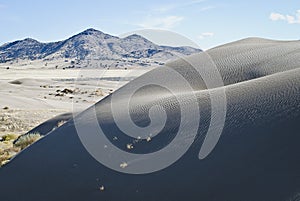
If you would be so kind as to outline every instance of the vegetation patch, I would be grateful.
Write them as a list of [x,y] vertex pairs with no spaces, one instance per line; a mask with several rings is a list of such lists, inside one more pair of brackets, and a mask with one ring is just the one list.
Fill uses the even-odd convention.
[[0,137],[0,167],[4,165],[9,162],[12,157],[13,157],[18,153],[41,138],[41,135],[38,133],[30,133],[28,134],[19,136],[15,134],[7,134]]
[[18,138],[14,143],[15,148],[16,147],[18,147],[22,150],[35,142],[41,138],[41,135],[38,133],[28,133],[30,134],[23,135]]

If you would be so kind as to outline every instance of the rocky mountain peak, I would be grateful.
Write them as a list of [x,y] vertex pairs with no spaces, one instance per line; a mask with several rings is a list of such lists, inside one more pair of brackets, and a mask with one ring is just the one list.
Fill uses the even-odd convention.
[[89,28],[65,40],[51,43],[41,43],[34,39],[30,38],[9,43],[0,46],[0,63],[11,62],[21,59],[22,60],[34,60],[41,59],[49,61],[57,59],[64,60],[64,58],[79,60],[84,62],[85,60],[108,61],[112,63],[118,62],[118,64],[123,62],[138,62],[137,59],[140,60],[147,59],[147,62],[159,63],[163,63],[175,57],[171,55],[188,55],[202,51],[201,50],[189,47],[176,48],[165,46],[160,46],[137,34],[133,34],[124,38],[121,38],[107,34],[93,28]]

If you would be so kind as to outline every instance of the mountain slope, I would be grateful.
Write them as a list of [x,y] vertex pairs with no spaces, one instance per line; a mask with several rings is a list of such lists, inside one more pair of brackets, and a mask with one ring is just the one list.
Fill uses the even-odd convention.
[[124,38],[109,35],[94,29],[88,29],[63,41],[48,43],[42,43],[30,38],[9,43],[0,46],[0,63],[15,62],[18,60],[39,60],[39,59],[48,61],[60,59],[73,59],[79,61],[77,64],[85,63],[85,61],[111,61],[107,63],[121,62],[125,63],[129,61],[133,62],[137,62],[136,59],[150,59],[149,63],[164,63],[168,60],[200,52],[202,50],[189,47],[176,47],[160,46],[155,44],[139,35],[134,34]]

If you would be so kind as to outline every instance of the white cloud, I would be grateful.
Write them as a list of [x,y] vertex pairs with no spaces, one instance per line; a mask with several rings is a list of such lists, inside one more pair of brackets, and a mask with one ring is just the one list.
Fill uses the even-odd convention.
[[[178,16],[175,11],[178,9],[186,8],[187,9],[190,7],[196,6],[207,0],[188,0],[185,2],[175,2],[166,4],[156,5],[157,6],[144,12],[146,15],[146,17],[140,21],[136,21],[139,23],[134,23],[134,25],[136,25],[142,28],[153,28],[166,29],[170,29],[174,27],[179,25],[185,18],[184,16]],[[204,11],[215,8],[214,6],[205,6],[207,7],[198,8],[198,11],[200,8],[200,11]]]
[[278,13],[274,13],[274,12],[270,14],[270,19],[273,21],[278,21],[280,20],[288,22],[290,24],[300,24],[300,10],[297,10],[296,15],[292,16],[293,15],[285,15]]
[[214,33],[212,32],[203,32],[205,33],[201,33],[198,37],[200,39],[208,38],[209,37],[213,37],[214,35]]
[[[188,1],[175,2],[164,4],[156,5],[150,9],[143,12],[147,15],[146,16],[143,20],[143,18],[133,24],[136,25],[142,28],[153,28],[166,29],[170,29],[174,27],[179,25],[185,18],[184,16],[178,16],[175,11],[183,8],[188,9],[191,7],[200,5],[203,1],[204,2],[208,0],[186,0]],[[198,11],[204,11],[215,8],[214,6],[208,6],[200,8],[198,6]]]
[[294,16],[286,15],[286,19],[290,25],[291,24],[300,23],[300,18],[299,16],[297,20]]
[[143,22],[139,24],[138,25],[143,28],[157,28],[168,29],[172,28],[181,23],[181,22],[184,18],[185,17],[177,16],[168,16],[164,17],[149,17]]
[[176,9],[176,5],[174,4],[169,4],[171,5],[167,5],[161,6],[157,8],[153,9],[153,11],[160,12],[160,13],[164,13],[174,9],[175,7]]
[[201,11],[205,11],[210,10],[216,8],[215,6],[205,6],[207,7],[203,7],[199,10]]
[[173,10],[180,8],[186,7],[193,6],[200,3],[204,2],[206,0],[192,0],[194,1],[190,1],[182,3],[173,3],[164,5],[160,5],[160,6],[152,10],[155,11],[163,13]]
[[283,15],[278,13],[271,13],[270,15],[270,19],[273,21],[284,20],[287,18]]

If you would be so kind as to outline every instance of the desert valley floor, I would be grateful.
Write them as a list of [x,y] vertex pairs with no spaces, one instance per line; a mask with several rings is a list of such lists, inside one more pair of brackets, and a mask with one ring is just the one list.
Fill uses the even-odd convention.
[[[0,74],[0,137],[10,134],[18,136],[27,132],[45,121],[63,113],[78,112],[82,111],[100,100],[104,97],[134,78],[140,76],[153,68],[138,68],[127,70],[122,70],[114,69],[110,70],[98,69],[37,69],[39,68],[8,69],[2,68]],[[7,148],[7,144],[0,142],[0,149]]]

